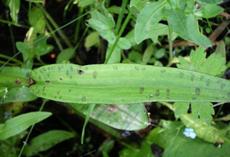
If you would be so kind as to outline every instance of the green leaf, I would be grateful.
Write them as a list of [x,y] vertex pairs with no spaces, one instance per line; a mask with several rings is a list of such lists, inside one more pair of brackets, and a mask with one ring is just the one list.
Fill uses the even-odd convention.
[[134,7],[139,11],[141,11],[149,1],[150,0],[131,0],[130,3],[130,8]]
[[1,67],[0,73],[1,77],[0,78],[0,104],[12,102],[19,102],[30,101],[36,99],[36,96],[32,94],[27,86],[29,85],[29,80],[28,76],[30,72],[30,70],[28,69],[24,69],[17,67],[3,67],[2,69]]
[[[207,123],[207,124],[211,124],[212,120],[212,115],[214,114],[214,110],[212,104],[208,102],[198,103],[195,102],[191,103],[191,109],[190,113],[194,119],[199,119]],[[182,115],[187,114],[189,109],[189,105],[190,104],[181,102],[177,102],[174,104],[175,108],[175,114],[176,118],[178,118]]]
[[193,118],[193,116],[189,114],[183,114],[185,115],[181,115],[180,118],[186,127],[191,128],[193,128],[198,137],[208,142],[213,143],[220,143],[220,144],[224,143],[224,138],[220,130],[217,129],[209,124],[208,124],[202,120],[196,119],[198,118]]
[[8,120],[4,123],[2,124],[0,124],[0,140],[4,140],[8,138],[16,135],[24,131],[30,127],[31,126],[51,116],[51,113],[49,112],[32,112],[23,114],[20,115],[15,117]]
[[93,4],[95,3],[95,0],[75,0],[74,3],[78,3],[78,6],[83,8]]
[[75,49],[73,48],[66,48],[68,49],[64,49],[57,57],[57,59],[56,63],[60,63],[67,62],[72,58],[75,52]]
[[93,10],[91,13],[91,17],[88,21],[89,25],[94,29],[105,39],[110,43],[114,43],[114,42],[116,38],[114,33],[113,30],[115,26],[115,23],[113,18],[112,15],[107,12],[102,13],[96,10]]
[[223,2],[223,0],[197,0],[200,2],[206,3],[217,4]]
[[199,48],[194,51],[191,52],[190,57],[190,61],[185,60],[184,58],[180,58],[180,64],[178,64],[178,67],[182,69],[185,69],[195,71],[212,75],[222,75],[223,73],[226,69],[226,63],[225,58],[220,52],[216,52],[210,55],[207,59],[205,58],[206,54],[203,48]]
[[8,0],[7,3],[8,1],[8,6],[10,10],[10,15],[12,19],[13,22],[18,23],[18,15],[20,7],[20,0]]
[[2,91],[0,93],[0,104],[3,104],[11,102],[23,102],[35,100],[37,97],[30,91],[28,87],[23,86],[21,87],[13,87],[9,88],[7,87],[3,87]]
[[52,130],[47,132],[46,132],[35,137],[30,141],[30,144],[25,147],[25,151],[24,153],[27,157],[36,155],[41,152],[44,151],[45,151],[51,148],[57,144],[58,144],[64,141],[74,137],[74,134],[72,132],[60,130]]
[[40,33],[44,33],[46,24],[45,16],[43,14],[42,10],[39,8],[36,7],[32,8],[29,12],[29,21],[30,25],[34,28],[36,32]]
[[216,147],[211,143],[204,142],[198,138],[194,139],[186,138],[183,134],[183,128],[184,128],[182,124],[178,122],[162,121],[160,127],[155,128],[154,130],[150,132],[149,136],[149,141],[151,141],[159,145],[164,148],[164,150],[163,157],[193,157],[197,156],[198,157],[226,157],[226,154],[230,154],[230,144],[224,144],[220,147]]
[[156,24],[161,20],[163,13],[162,15],[162,10],[165,6],[167,4],[165,0],[162,1],[154,2],[149,3],[151,4],[146,4],[146,5],[140,12],[137,17],[135,28],[135,37],[136,43],[140,43],[144,40],[148,38],[150,38],[149,35],[149,33],[153,34],[153,30],[156,26]]
[[210,40],[207,37],[200,33],[199,28],[198,22],[194,15],[192,14],[190,14],[186,15],[186,13],[180,10],[170,10],[169,12],[168,10],[167,20],[169,24],[169,25],[172,29],[175,32],[181,37],[186,40],[192,41],[193,42],[205,48],[210,47],[212,44]]
[[85,41],[84,46],[88,49],[92,47],[93,46],[98,46],[100,41],[98,32],[91,32],[85,39]]
[[[108,61],[107,64],[120,63],[121,59],[121,52],[122,50],[117,46],[116,46],[113,51],[113,52]],[[113,44],[109,44],[107,49],[106,52],[106,60],[108,57],[110,51],[111,53],[111,50],[113,46]]]
[[30,86],[31,90],[36,96],[63,102],[89,104],[124,104],[159,101],[165,101],[170,102],[174,101],[191,102],[229,102],[230,100],[229,94],[230,90],[230,82],[221,78],[216,77],[200,73],[173,68],[163,67],[156,67],[147,65],[129,64],[106,64],[82,66],[71,64],[54,64],[41,67],[32,71],[31,77],[36,83]]
[[[143,104],[133,104],[125,105],[119,104],[113,105],[101,104],[96,106],[92,113],[91,112],[90,118],[94,119],[109,126],[117,129],[126,130],[139,130],[147,127],[149,123],[148,122],[148,117],[145,108]],[[84,104],[71,104],[72,107],[77,111],[81,113],[85,116],[86,116],[89,106]]]
[[202,4],[200,9],[199,10],[195,12],[195,15],[205,18],[211,18],[216,16],[223,12],[224,10],[223,8],[215,4]]

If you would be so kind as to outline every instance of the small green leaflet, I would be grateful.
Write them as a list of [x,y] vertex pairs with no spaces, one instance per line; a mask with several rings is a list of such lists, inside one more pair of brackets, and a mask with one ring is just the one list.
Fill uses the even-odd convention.
[[200,73],[175,68],[157,67],[147,65],[129,64],[106,64],[82,66],[71,64],[54,64],[41,67],[32,71],[31,77],[35,82],[35,84],[31,85],[30,89],[36,96],[53,100],[72,103],[94,104],[125,104],[157,101],[178,102],[230,102],[230,82],[226,80],[216,77]]

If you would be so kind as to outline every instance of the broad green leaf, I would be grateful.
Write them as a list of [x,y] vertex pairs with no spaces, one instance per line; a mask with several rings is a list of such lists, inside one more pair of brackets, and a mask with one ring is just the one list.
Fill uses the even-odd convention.
[[197,138],[196,139],[192,139],[188,138],[183,135],[183,130],[184,128],[182,124],[178,122],[162,121],[161,126],[156,128],[152,131],[150,133],[148,137],[148,140],[163,147],[164,149],[163,157],[193,157],[222,157],[226,157],[227,154],[230,154],[230,144],[227,143],[222,145],[221,147],[215,147],[212,143],[204,142]]
[[163,15],[162,14],[162,10],[165,6],[167,4],[165,0],[162,1],[154,2],[149,3],[151,4],[146,4],[146,5],[140,12],[137,17],[135,28],[135,37],[136,43],[140,43],[144,40],[148,38],[150,38],[149,35],[149,33],[154,34],[150,32],[153,32],[152,29],[155,29],[156,25],[161,19]]
[[36,155],[41,152],[44,151],[45,151],[51,148],[57,144],[58,144],[64,141],[74,137],[74,134],[72,132],[61,130],[52,130],[47,132],[46,132],[35,137],[30,141],[30,144],[25,147],[25,151],[24,153],[27,157]]
[[194,51],[191,52],[190,57],[190,61],[185,60],[184,58],[180,58],[180,64],[178,64],[178,67],[182,69],[190,70],[208,74],[213,75],[222,75],[223,73],[226,69],[226,63],[225,56],[219,52],[216,52],[210,55],[207,59],[205,58],[206,54],[203,48],[199,48]]
[[10,138],[10,139],[3,141],[0,142],[0,151],[1,157],[17,157],[18,155],[18,147],[16,147],[17,143],[18,143],[18,139],[16,138]]
[[161,67],[156,67],[147,65],[129,64],[107,64],[82,66],[71,64],[54,64],[41,67],[32,71],[31,76],[36,83],[30,86],[31,90],[36,96],[63,102],[89,104],[87,103],[96,104],[124,104],[159,101],[165,101],[170,102],[174,101],[189,102],[229,102],[230,100],[229,93],[230,95],[230,82],[221,78],[216,77],[205,74],[175,68]]
[[[101,105],[97,105],[90,116],[90,118],[94,119],[109,126],[117,129],[126,130],[139,130],[147,127],[149,123],[148,122],[148,117],[145,108],[143,104],[136,104],[124,105],[118,104],[114,105],[100,104]],[[77,111],[85,115],[86,116],[89,106],[84,104],[71,104],[72,107]]]
[[205,4],[201,5],[201,7],[196,13],[195,11],[195,15],[205,18],[211,18],[216,16],[223,12],[224,10],[223,8],[215,4]]
[[8,120],[4,123],[2,124],[0,124],[0,140],[4,140],[8,138],[16,135],[24,131],[30,127],[31,126],[51,116],[51,113],[49,112],[32,112],[23,114],[20,115],[15,117]]
[[45,16],[43,14],[42,10],[39,8],[35,7],[31,9],[29,13],[29,21],[30,25],[34,28],[36,32],[40,33],[44,33],[46,24]]
[[88,49],[92,47],[93,46],[98,46],[100,41],[98,32],[91,32],[85,39],[84,46]]
[[57,59],[56,63],[60,63],[67,62],[72,58],[75,52],[75,49],[73,48],[66,48],[68,49],[64,49],[57,57]]
[[198,22],[194,15],[192,14],[190,14],[186,15],[186,13],[180,10],[170,10],[169,12],[168,10],[167,20],[169,24],[169,25],[172,29],[175,32],[181,37],[186,40],[192,41],[193,42],[205,48],[210,47],[212,44],[210,40],[207,37],[200,33],[199,28]]
[[221,135],[221,131],[210,125],[203,121],[196,118],[193,118],[193,116],[189,114],[183,114],[185,115],[181,115],[180,118],[186,127],[191,128],[193,128],[198,137],[208,142],[215,143],[220,143],[220,144],[224,143],[224,138],[222,134]]
[[18,23],[18,15],[20,8],[20,0],[8,0],[7,3],[8,1],[8,6],[10,10],[10,15],[12,19],[13,22]]
[[147,64],[152,56],[153,55],[154,47],[153,45],[149,45],[144,52],[142,60],[144,64]]

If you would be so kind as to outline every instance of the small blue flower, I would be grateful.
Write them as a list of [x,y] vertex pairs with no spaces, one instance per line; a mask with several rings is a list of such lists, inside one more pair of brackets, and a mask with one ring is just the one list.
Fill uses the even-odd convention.
[[193,128],[185,128],[183,134],[187,137],[194,139],[196,138],[196,133],[195,133]]

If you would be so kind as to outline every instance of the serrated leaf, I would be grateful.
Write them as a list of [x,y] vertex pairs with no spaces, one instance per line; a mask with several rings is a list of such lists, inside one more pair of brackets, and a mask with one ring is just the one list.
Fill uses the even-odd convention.
[[[101,104],[96,106],[94,110],[90,116],[90,118],[94,119],[107,125],[114,128],[124,130],[139,130],[147,127],[149,123],[148,122],[148,117],[145,108],[143,104],[133,104],[125,105],[119,104],[113,105]],[[85,115],[86,116],[89,107],[88,105],[80,104],[71,104],[72,107],[77,111]]]
[[170,10],[167,16],[167,20],[169,24],[169,25],[172,29],[175,32],[181,37],[186,40],[192,41],[193,42],[205,48],[210,47],[212,44],[210,40],[207,37],[200,33],[199,28],[198,22],[194,15],[192,14],[190,14],[186,15],[186,13],[180,10]]
[[45,151],[51,148],[57,144],[74,137],[74,134],[72,132],[61,130],[52,130],[47,132],[46,132],[35,137],[30,141],[30,144],[25,147],[25,151],[24,153],[27,157],[36,155],[37,154],[43,151]]
[[31,126],[51,116],[51,113],[49,112],[32,112],[23,114],[20,115],[15,117],[8,120],[4,123],[2,124],[0,124],[0,140],[4,140],[8,138],[16,135],[24,131],[30,127]]
[[165,0],[162,1],[154,2],[149,3],[151,4],[146,4],[146,5],[140,12],[137,17],[135,28],[135,40],[138,44],[144,40],[148,38],[150,38],[149,33],[154,34],[150,32],[154,32],[151,30],[153,29],[157,26],[156,25],[161,19],[163,15],[162,12],[162,10],[165,6],[167,4]]
[[182,58],[180,58],[180,64],[178,64],[178,67],[182,69],[185,69],[195,71],[212,75],[219,75],[223,74],[223,73],[226,68],[226,64],[225,57],[220,53],[214,52],[216,53],[211,54],[207,59],[205,58],[206,54],[203,48],[199,48],[194,51],[191,52],[190,57],[190,61],[188,61]]

